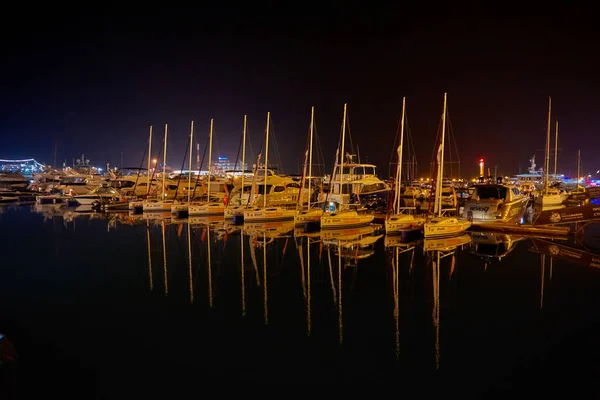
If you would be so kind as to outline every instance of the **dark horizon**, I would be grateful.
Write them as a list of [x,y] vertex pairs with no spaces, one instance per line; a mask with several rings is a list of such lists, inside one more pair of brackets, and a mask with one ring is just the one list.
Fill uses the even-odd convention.
[[510,175],[525,171],[534,153],[538,167],[543,166],[549,95],[552,99],[552,145],[554,149],[554,120],[560,121],[558,173],[575,174],[579,148],[583,171],[594,173],[600,166],[595,150],[600,146],[598,102],[595,94],[599,81],[596,75],[600,61],[594,46],[598,34],[586,31],[584,20],[571,17],[505,18],[456,16],[420,18],[389,9],[385,16],[348,17],[343,25],[333,17],[286,17],[259,29],[266,16],[249,19],[247,15],[220,15],[212,9],[205,20],[186,10],[166,12],[155,17],[63,17],[51,22],[36,20],[20,29],[2,28],[6,58],[2,66],[3,117],[0,126],[3,141],[0,158],[30,158],[52,165],[57,145],[57,166],[83,154],[97,166],[121,166],[121,151],[124,167],[138,167],[146,150],[149,126],[154,125],[154,149],[161,145],[165,122],[169,125],[167,165],[179,170],[189,141],[190,121],[195,120],[196,141],[203,153],[210,121],[214,117],[213,159],[221,155],[235,160],[241,138],[244,113],[248,115],[248,164],[252,164],[263,144],[267,110],[271,112],[275,146],[270,146],[270,161],[276,161],[278,152],[284,173],[297,173],[303,157],[309,127],[311,106],[315,106],[316,129],[326,169],[331,168],[341,127],[343,104],[347,103],[352,144],[358,146],[362,162],[376,163],[381,177],[388,177],[390,158],[395,155],[395,139],[401,113],[402,97],[406,96],[408,132],[414,141],[419,177],[427,177],[442,111],[444,91],[448,93],[449,133],[455,137],[463,178],[478,175],[478,159],[485,158],[486,168]]

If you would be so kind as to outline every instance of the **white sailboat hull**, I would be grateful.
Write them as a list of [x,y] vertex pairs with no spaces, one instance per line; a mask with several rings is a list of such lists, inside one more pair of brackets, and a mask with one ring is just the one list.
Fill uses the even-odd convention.
[[188,214],[196,216],[199,215],[224,215],[225,210],[226,206],[222,203],[218,202],[213,202],[209,203],[195,205],[189,205],[188,210]]
[[289,209],[278,207],[268,207],[262,208],[248,209],[244,211],[244,221],[261,221],[276,220],[293,219],[296,213],[296,209]]
[[425,238],[455,236],[463,233],[472,226],[472,222],[467,220],[458,219],[454,217],[436,217],[429,221],[424,223],[424,234]]
[[233,219],[234,216],[239,215],[243,215],[247,207],[243,206],[230,206],[225,208],[224,213],[224,217],[227,219]]
[[372,222],[374,218],[374,215],[366,214],[359,214],[355,211],[342,211],[344,212],[325,213],[321,218],[321,229],[335,229],[366,225]]
[[309,210],[304,210],[298,213],[294,217],[294,226],[302,226],[308,222],[317,222],[321,221],[321,219],[324,213],[322,209],[313,209]]
[[539,205],[546,206],[550,206],[561,205],[567,197],[561,194],[539,194],[535,199],[535,203]]
[[417,232],[422,231],[426,219],[422,217],[416,217],[412,215],[408,214],[391,214],[385,221],[385,226],[386,234],[395,234],[413,232]]
[[175,215],[188,213],[189,205],[188,203],[183,203],[179,202],[181,203],[175,203],[171,205],[171,213]]
[[128,205],[129,210],[132,211],[139,209],[143,209],[143,201],[130,201]]
[[171,211],[171,207],[174,201],[170,200],[149,200],[143,202],[143,211],[145,212],[164,211]]

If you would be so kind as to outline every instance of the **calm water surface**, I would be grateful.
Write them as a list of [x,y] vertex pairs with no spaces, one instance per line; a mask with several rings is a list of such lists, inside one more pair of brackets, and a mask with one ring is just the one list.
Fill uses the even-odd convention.
[[403,244],[374,227],[308,237],[288,223],[227,226],[220,220],[162,218],[160,214],[143,217],[81,213],[53,207],[20,206],[1,209],[0,328],[18,350],[17,399],[54,395],[71,398],[180,398],[205,392],[207,385],[288,384],[296,385],[327,384],[350,390],[356,385],[385,385],[426,395],[434,393],[458,393],[469,398],[510,393],[552,393],[559,388],[586,392],[599,374],[598,313],[600,303],[600,225],[591,225],[575,240],[553,242],[538,238],[473,233],[449,240],[418,240]]

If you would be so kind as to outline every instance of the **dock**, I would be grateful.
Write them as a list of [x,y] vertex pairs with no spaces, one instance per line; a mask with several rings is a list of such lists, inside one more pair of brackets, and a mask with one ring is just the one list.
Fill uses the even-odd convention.
[[541,211],[533,220],[533,225],[538,226],[549,225],[570,224],[578,222],[600,221],[600,205],[590,204],[582,206],[565,207]]
[[509,234],[519,234],[535,236],[556,237],[564,237],[569,235],[571,231],[569,227],[549,225],[541,226],[537,226],[530,224],[515,224],[496,222],[488,223],[474,224],[468,229],[472,231],[487,232],[495,232]]

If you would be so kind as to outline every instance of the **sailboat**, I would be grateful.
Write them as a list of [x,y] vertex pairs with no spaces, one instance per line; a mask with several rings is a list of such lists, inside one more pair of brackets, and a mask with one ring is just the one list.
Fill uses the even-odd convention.
[[[321,218],[323,214],[323,208],[311,208],[311,193],[312,165],[312,149],[313,143],[314,121],[314,105],[311,110],[310,135],[309,143],[308,178],[308,198],[307,207],[299,211],[294,217],[294,222],[295,226],[302,226],[307,223],[320,224]],[[301,189],[302,191],[304,188],[304,182],[302,182]],[[301,194],[298,198],[302,198]],[[306,171],[306,164],[304,169]]]
[[[347,109],[347,104],[344,104],[344,109],[342,125],[342,132],[341,151],[339,165],[340,176],[339,181],[339,205],[338,210],[333,209],[332,211],[324,212],[321,218],[321,229],[334,229],[365,225],[371,223],[375,216],[371,214],[358,214],[357,210],[352,210],[343,204],[342,188],[344,180],[344,152]],[[330,211],[333,206],[333,203],[330,203]]]
[[[146,196],[148,195],[151,187],[151,183],[152,177],[150,172],[151,170],[151,162],[152,140],[152,125],[150,126],[149,139],[148,160],[147,179],[147,183]],[[139,200],[137,201],[133,201],[129,202],[129,208],[130,212],[135,213],[139,213],[143,212],[143,206],[144,200]]]
[[171,207],[171,213],[180,216],[184,216],[188,214],[188,208],[191,201],[191,195],[192,191],[191,189],[192,185],[191,182],[192,172],[193,139],[194,125],[194,121],[191,121],[190,141],[189,150],[189,158],[188,179],[187,198],[187,202],[174,202]]
[[209,152],[207,184],[207,200],[206,202],[191,204],[188,207],[188,215],[224,215],[225,205],[223,202],[216,201],[211,201],[210,194],[210,188],[212,165],[212,151],[213,125],[213,119],[210,120],[209,145]]
[[166,182],[166,172],[167,150],[168,124],[165,124],[164,145],[163,165],[162,182],[162,189],[161,193],[160,198],[148,199],[143,202],[143,212],[166,211],[170,211],[174,199],[167,199]]
[[[551,188],[549,178],[550,156],[550,142],[551,120],[551,96],[549,98],[547,134],[545,155],[544,178],[544,183],[542,192],[535,197],[535,203],[542,206],[542,208],[546,206],[554,206],[561,205],[568,195],[557,188]],[[556,121],[556,141],[558,137],[558,121]],[[556,178],[556,162],[555,164],[555,180]],[[557,156],[555,150],[555,158]]]
[[402,170],[403,137],[404,133],[405,109],[405,98],[403,98],[402,107],[401,128],[399,145],[397,149],[398,159],[396,174],[393,209],[393,213],[387,216],[385,223],[386,234],[417,232],[422,231],[426,218],[422,217],[416,217],[412,214],[403,213],[400,205],[401,201],[400,194]]
[[246,208],[246,206],[243,195],[245,186],[245,164],[246,145],[247,125],[247,115],[244,115],[243,130],[242,157],[242,165],[241,184],[239,194],[236,198],[238,203],[234,204],[231,198],[227,205],[224,211],[224,217],[227,219],[232,218],[239,219],[243,219],[243,213]]
[[464,232],[471,226],[472,222],[468,220],[450,216],[443,216],[441,200],[443,176],[444,158],[444,148],[447,102],[447,94],[444,92],[444,103],[442,119],[442,128],[440,144],[437,155],[437,160],[438,164],[436,182],[434,202],[434,216],[437,211],[437,216],[427,220],[424,224],[424,234],[425,238],[461,235]]
[[270,112],[268,112],[267,117],[265,141],[265,151],[264,176],[263,207],[255,207],[244,210],[244,221],[261,221],[276,220],[293,219],[296,212],[296,210],[291,208],[286,208],[279,206],[267,206],[267,199],[268,187],[266,178],[268,175],[268,161],[269,139],[270,117]]

